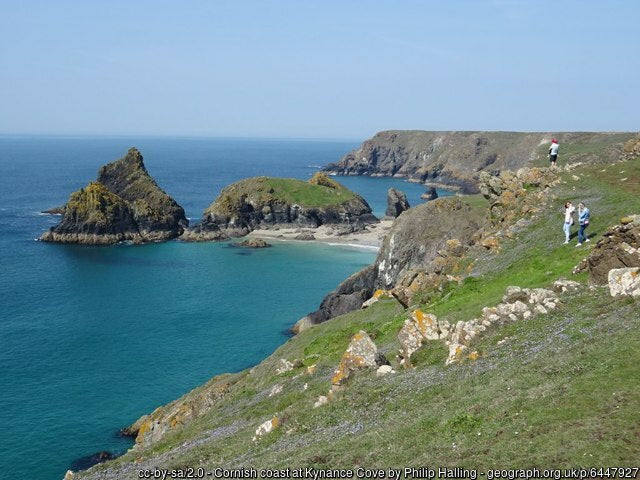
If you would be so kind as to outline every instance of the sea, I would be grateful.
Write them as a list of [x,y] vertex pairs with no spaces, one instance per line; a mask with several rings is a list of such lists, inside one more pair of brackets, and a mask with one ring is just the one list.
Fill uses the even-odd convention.
[[[61,480],[67,470],[86,466],[86,457],[103,450],[119,455],[132,446],[132,440],[121,436],[119,430],[159,406],[177,398],[217,374],[239,371],[257,364],[289,338],[288,329],[302,316],[317,308],[323,297],[343,279],[374,261],[376,251],[372,249],[299,242],[274,242],[272,249],[244,250],[225,243],[185,243],[174,241],[159,244],[94,247],[51,244],[36,241],[37,237],[60,219],[40,211],[64,204],[71,193],[96,178],[99,166],[123,156],[132,145],[142,151],[147,169],[160,186],[184,207],[190,222],[195,223],[224,186],[245,177],[264,175],[307,179],[323,165],[337,161],[360,141],[140,137],[0,136],[0,426],[0,479]],[[394,187],[406,192],[412,206],[420,202],[426,187],[395,178],[333,177],[368,200],[376,216],[384,215],[387,188]]]

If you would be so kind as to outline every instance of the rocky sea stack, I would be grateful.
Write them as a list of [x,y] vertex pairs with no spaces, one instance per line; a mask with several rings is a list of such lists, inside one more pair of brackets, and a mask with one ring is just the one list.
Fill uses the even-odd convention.
[[184,232],[182,239],[188,241],[211,241],[243,236],[256,229],[272,229],[295,226],[307,228],[316,228],[322,225],[342,225],[351,232],[361,230],[369,224],[378,222],[367,202],[361,197],[323,174],[316,174],[307,182],[290,178],[256,177],[242,180],[225,187],[217,198],[204,212],[201,222]]
[[131,148],[125,156],[100,168],[96,181],[73,193],[65,206],[59,210],[64,213],[61,222],[40,237],[41,241],[93,245],[107,245],[125,241],[131,241],[138,243],[162,241],[178,237],[188,224],[183,208],[161,189],[148,173],[144,165],[142,156],[137,149]]

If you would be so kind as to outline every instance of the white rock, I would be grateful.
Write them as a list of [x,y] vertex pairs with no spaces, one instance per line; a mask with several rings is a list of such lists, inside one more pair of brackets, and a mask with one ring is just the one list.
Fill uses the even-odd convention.
[[376,374],[377,377],[381,377],[390,373],[396,373],[390,365],[382,365],[377,369]]
[[328,397],[324,396],[319,396],[313,407],[316,408],[317,408],[328,403]]
[[276,374],[280,375],[289,371],[293,370],[294,366],[293,363],[283,358],[281,358],[276,369]]
[[640,267],[635,267],[631,268],[611,269],[608,274],[608,283],[611,297],[624,296],[640,297]]
[[529,310],[528,310],[523,313],[523,317],[525,320],[530,318],[532,316],[532,312]]
[[72,480],[75,476],[74,472],[71,470],[67,470],[63,479],[64,480]]
[[283,386],[279,384],[275,384],[271,389],[268,395],[270,397],[282,392],[283,388]]
[[256,441],[260,437],[274,430],[279,424],[278,418],[274,417],[266,421],[257,428],[255,432],[255,436],[253,437],[253,441]]
[[543,314],[547,314],[548,312],[546,308],[543,305],[539,304],[534,308],[540,313]]

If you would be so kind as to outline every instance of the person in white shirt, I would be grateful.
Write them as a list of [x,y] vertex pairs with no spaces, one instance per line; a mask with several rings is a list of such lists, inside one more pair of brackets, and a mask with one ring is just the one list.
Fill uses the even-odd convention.
[[555,167],[556,165],[558,154],[559,149],[559,145],[557,139],[553,138],[552,141],[548,156],[552,167]]
[[570,228],[574,221],[573,215],[575,212],[575,208],[571,202],[565,202],[565,216],[564,221],[563,230],[565,234],[565,240],[564,244],[568,244],[570,239]]

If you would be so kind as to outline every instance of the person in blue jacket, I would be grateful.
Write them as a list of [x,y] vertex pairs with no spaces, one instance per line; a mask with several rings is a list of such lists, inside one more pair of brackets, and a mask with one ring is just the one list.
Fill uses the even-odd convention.
[[578,240],[577,247],[581,246],[584,241],[589,242],[589,240],[584,233],[590,222],[590,211],[582,201],[578,206],[578,221],[579,225],[578,236]]

